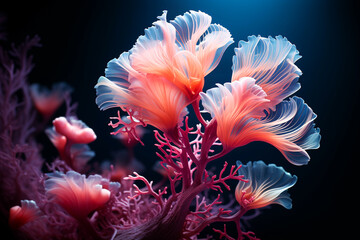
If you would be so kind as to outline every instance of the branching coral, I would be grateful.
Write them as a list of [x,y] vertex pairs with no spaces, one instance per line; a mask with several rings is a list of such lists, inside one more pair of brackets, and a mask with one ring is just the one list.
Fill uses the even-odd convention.
[[[208,163],[223,156],[234,148],[243,146],[253,141],[265,141],[277,147],[290,162],[296,165],[302,165],[308,163],[309,157],[305,150],[318,148],[320,139],[319,130],[314,128],[313,122],[316,116],[302,99],[295,97],[287,101],[282,101],[301,87],[297,80],[301,73],[294,63],[300,58],[295,46],[281,36],[275,38],[249,37],[249,42],[241,41],[233,59],[233,72],[232,83],[226,83],[203,93],[200,82],[207,72],[200,72],[205,69],[201,51],[205,56],[212,40],[214,49],[218,48],[219,54],[209,55],[207,60],[218,63],[224,50],[233,41],[226,29],[218,25],[206,32],[211,20],[205,13],[192,11],[167,23],[165,14],[138,39],[133,49],[110,61],[104,77],[100,77],[96,87],[98,96],[96,102],[102,110],[118,107],[127,112],[131,121],[125,124],[118,115],[118,123],[109,125],[115,128],[122,124],[122,128],[114,133],[134,134],[134,126],[150,124],[164,132],[155,131],[161,166],[165,169],[169,179],[170,195],[166,199],[167,188],[155,192],[152,187],[152,182],[137,174],[123,180],[139,180],[145,183],[145,191],[134,185],[136,198],[147,194],[155,199],[154,203],[160,206],[160,212],[156,220],[136,226],[143,231],[138,235],[134,232],[134,239],[166,239],[191,238],[198,235],[204,227],[215,221],[235,222],[238,232],[238,239],[248,238],[255,239],[253,233],[244,233],[240,226],[240,219],[254,202],[253,208],[265,206],[277,200],[271,185],[267,186],[268,190],[263,193],[248,193],[238,187],[236,196],[242,208],[236,212],[213,207],[221,203],[219,196],[211,203],[207,204],[205,200],[197,204],[195,213],[189,210],[192,201],[203,191],[209,189],[223,193],[222,188],[230,190],[227,180],[237,180],[244,183],[259,184],[257,178],[245,177],[237,174],[241,167],[232,166],[228,175],[224,177],[227,161],[217,176],[206,169]],[[200,124],[194,132],[188,125],[188,117],[182,120],[185,113],[181,114],[185,106],[191,104]],[[211,114],[212,120],[205,121],[199,109],[200,98],[206,111]],[[223,236],[231,239],[224,226],[224,231],[214,230]],[[213,145],[222,145],[222,152],[214,153]],[[205,33],[204,42],[197,45],[200,36]],[[123,238],[123,231],[117,231],[117,239]],[[250,197],[245,199],[241,192],[246,192]],[[167,108],[177,109],[175,114]],[[258,166],[254,171],[263,171]],[[158,101],[169,105],[159,105]],[[171,94],[173,100],[167,100]],[[176,35],[172,32],[175,27]],[[181,76],[182,71],[187,74]],[[148,234],[143,235],[146,229]],[[185,98],[180,96],[185,93]],[[146,94],[142,94],[145,88]]]
[[0,106],[0,192],[5,193],[0,200],[0,209],[2,217],[2,224],[4,224],[4,216],[9,216],[9,209],[15,205],[19,205],[21,200],[25,199],[36,200],[41,199],[43,192],[40,184],[41,172],[43,161],[36,142],[33,135],[35,114],[31,100],[27,78],[33,67],[32,60],[32,56],[28,54],[32,48],[40,46],[39,37],[36,36],[32,38],[27,37],[23,43],[18,46],[11,45],[10,49],[0,45],[0,94],[1,97]]
[[[306,150],[319,148],[320,138],[319,129],[314,127],[315,113],[298,97],[287,98],[300,88],[298,81],[301,72],[294,63],[300,58],[295,46],[284,37],[268,38],[250,36],[248,42],[240,41],[233,60],[233,76],[230,82],[203,92],[205,77],[216,68],[224,52],[233,41],[229,31],[220,25],[211,23],[211,17],[203,12],[190,11],[170,22],[166,21],[166,12],[137,40],[133,48],[108,63],[104,76],[99,78],[96,88],[96,102],[100,109],[119,108],[117,116],[111,118],[109,125],[116,130],[112,134],[124,134],[123,141],[130,153],[126,164],[108,163],[103,173],[94,163],[93,168],[98,174],[87,171],[90,166],[89,160],[96,154],[87,146],[97,138],[95,132],[75,116],[75,104],[70,104],[70,88],[65,84],[59,84],[61,93],[54,91],[39,92],[36,84],[31,88],[35,107],[31,103],[30,87],[26,79],[33,65],[27,53],[30,47],[39,45],[38,38],[28,39],[17,48],[13,46],[9,53],[0,47],[1,73],[0,91],[3,97],[0,107],[0,155],[1,191],[6,193],[1,201],[1,213],[6,219],[10,215],[9,223],[18,238],[45,239],[144,239],[201,239],[203,230],[214,223],[224,223],[223,228],[211,227],[214,237],[230,239],[258,239],[254,233],[245,229],[241,223],[250,209],[257,212],[247,218],[255,218],[259,213],[258,209],[277,203],[290,210],[292,202],[287,190],[295,184],[297,178],[276,165],[262,162],[235,163],[221,160],[230,151],[254,141],[262,141],[274,145],[289,162],[295,165],[306,165],[310,158]],[[156,168],[164,178],[157,184],[136,171],[129,174],[134,158],[133,148],[136,141],[142,143],[143,128],[149,125],[155,127],[154,133],[159,161]],[[39,146],[33,135],[36,108],[47,121],[64,100],[67,109],[64,117],[56,117],[46,132],[59,154],[59,158],[45,164],[46,174],[41,171],[44,162],[41,157]],[[189,125],[189,117],[195,117],[198,122],[194,128]],[[230,222],[236,227],[236,233],[227,230]],[[215,162],[222,167],[210,169],[209,165]],[[195,116],[191,116],[188,110],[191,106]],[[120,110],[126,112],[127,116],[121,116]],[[201,103],[205,111],[199,111]],[[211,117],[206,117],[204,113],[210,113]],[[231,197],[226,201],[229,192]]]

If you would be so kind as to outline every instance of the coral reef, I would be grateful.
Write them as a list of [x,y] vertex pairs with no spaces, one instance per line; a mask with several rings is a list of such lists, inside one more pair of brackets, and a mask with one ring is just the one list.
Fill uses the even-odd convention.
[[[225,50],[234,42],[229,31],[221,25],[213,23],[209,15],[200,11],[191,11],[168,22],[165,11],[151,27],[146,29],[144,35],[139,37],[132,49],[109,61],[104,76],[99,77],[96,87],[96,103],[101,110],[115,108],[119,110],[117,116],[111,118],[109,125],[128,150],[128,154],[118,153],[114,161],[104,162],[99,166],[88,161],[96,155],[88,145],[97,139],[95,132],[76,116],[76,104],[71,104],[71,93],[73,89],[65,83],[57,83],[49,90],[37,84],[30,85],[27,78],[33,66],[30,49],[40,46],[38,37],[26,38],[22,45],[0,48],[0,157],[1,225],[10,227],[7,232],[17,239],[148,239],[258,239],[255,233],[247,229],[243,222],[260,214],[259,210],[273,204],[278,204],[289,210],[293,203],[287,190],[296,183],[297,178],[274,164],[266,164],[262,161],[242,163],[236,159],[231,164],[220,159],[233,150],[255,141],[267,142],[278,149],[289,162],[295,165],[306,165],[310,158],[307,150],[319,148],[320,134],[314,123],[316,116],[309,106],[299,97],[288,98],[300,88],[299,77],[302,71],[294,64],[300,57],[296,47],[282,36],[273,37],[250,36],[247,42],[241,40],[233,58],[232,77],[230,81],[205,91],[204,86],[205,77],[217,67]],[[140,174],[141,166],[136,159],[133,149],[137,142],[144,144],[142,137],[148,124],[153,126],[159,162],[154,163],[154,170],[160,173],[163,179],[156,184]],[[58,151],[58,158],[44,160],[41,154],[42,148],[35,135],[40,132],[45,133]],[[65,101],[66,112],[61,116],[53,116]],[[204,229],[214,223],[224,223],[223,228],[212,227],[204,234]],[[209,168],[214,161],[220,163],[221,168]],[[189,118],[194,118],[199,122],[190,127]],[[229,232],[229,223],[236,227],[236,232]],[[41,118],[42,122],[35,121],[36,117]]]

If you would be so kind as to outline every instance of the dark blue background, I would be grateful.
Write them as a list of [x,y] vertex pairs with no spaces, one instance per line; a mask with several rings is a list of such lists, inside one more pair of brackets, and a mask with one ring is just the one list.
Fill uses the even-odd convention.
[[[78,116],[96,131],[99,139],[90,146],[98,153],[95,161],[110,157],[110,152],[123,147],[109,137],[108,117],[114,114],[114,111],[100,112],[95,103],[95,92],[93,88],[99,76],[103,75],[105,66],[109,60],[118,56],[132,47],[137,37],[143,34],[145,28],[149,27],[164,10],[168,10],[168,20],[189,10],[201,10],[211,15],[214,22],[223,25],[232,33],[235,43],[229,47],[217,69],[206,78],[206,90],[218,82],[223,83],[230,80],[233,50],[239,40],[246,40],[249,35],[275,36],[283,35],[295,44],[303,57],[297,63],[303,74],[300,79],[303,88],[295,94],[305,99],[318,116],[316,123],[321,129],[322,140],[320,150],[309,151],[312,159],[308,166],[296,167],[288,163],[277,150],[266,144],[254,143],[233,152],[225,158],[232,164],[238,159],[245,161],[262,159],[267,162],[274,162],[299,177],[298,183],[290,190],[293,200],[293,209],[289,211],[277,206],[265,211],[261,216],[251,222],[251,228],[261,239],[324,239],[329,233],[332,240],[337,236],[344,240],[354,230],[352,217],[357,218],[354,207],[358,205],[357,196],[359,187],[355,185],[355,163],[359,158],[355,152],[358,145],[359,128],[357,115],[359,110],[359,26],[358,21],[359,9],[355,7],[355,1],[297,0],[231,0],[133,1],[92,1],[69,3],[62,1],[43,3],[29,2],[24,4],[14,3],[5,6],[1,3],[0,12],[4,12],[8,19],[7,23],[8,39],[18,43],[27,35],[39,34],[43,47],[34,51],[34,60],[36,66],[30,76],[30,82],[38,82],[50,86],[53,82],[66,81],[74,87],[73,99],[79,103]],[[148,134],[145,140],[146,147],[136,147],[137,156],[149,169],[156,159],[152,135]],[[222,161],[218,160],[218,167],[222,166]]]

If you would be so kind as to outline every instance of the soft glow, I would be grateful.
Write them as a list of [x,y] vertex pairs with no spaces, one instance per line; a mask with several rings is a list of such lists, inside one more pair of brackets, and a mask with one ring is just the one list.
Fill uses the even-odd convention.
[[21,200],[21,207],[19,206],[15,206],[10,209],[9,216],[9,224],[11,228],[15,229],[19,228],[29,222],[34,220],[39,217],[40,213],[40,211],[35,201],[31,200]]
[[[298,178],[284,171],[284,169],[273,164],[266,165],[263,161],[257,161],[255,162],[250,162],[246,165],[244,165],[238,170],[240,175],[244,175],[244,179],[248,179],[248,183],[240,180],[235,190],[236,199],[243,208],[252,209],[261,208],[271,204],[279,204],[287,209],[291,209],[292,203],[290,196],[286,191],[295,184]],[[237,161],[237,166],[241,165],[241,161]]]
[[110,191],[101,186],[102,177],[98,175],[90,175],[87,179],[85,176],[73,171],[69,171],[65,174],[59,172],[48,174],[49,178],[45,182],[45,186],[47,194],[73,217],[79,219],[86,218],[88,214],[102,206],[110,199]]

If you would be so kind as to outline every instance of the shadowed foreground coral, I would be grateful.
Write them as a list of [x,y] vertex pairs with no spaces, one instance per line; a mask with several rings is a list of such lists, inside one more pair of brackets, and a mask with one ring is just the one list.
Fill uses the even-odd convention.
[[[298,79],[302,72],[294,64],[300,57],[295,46],[283,37],[269,38],[250,36],[247,42],[241,40],[233,58],[233,77],[228,82],[203,92],[205,76],[216,68],[224,52],[233,41],[229,31],[220,25],[212,23],[209,15],[200,11],[191,11],[168,22],[165,10],[152,27],[145,29],[145,36],[140,36],[132,49],[109,61],[104,76],[100,77],[96,86],[96,103],[101,110],[117,107],[118,113],[108,124],[115,129],[112,135],[123,134],[119,139],[125,144],[128,154],[118,153],[114,160],[104,161],[101,165],[88,162],[96,153],[90,149],[90,144],[97,139],[95,132],[77,117],[70,96],[71,88],[62,82],[59,91],[38,91],[44,88],[35,84],[31,89],[26,79],[33,65],[28,54],[29,47],[38,46],[38,38],[27,38],[24,44],[7,51],[0,47],[1,71],[0,133],[1,143],[0,147],[1,213],[2,225],[11,227],[14,238],[23,239],[116,239],[120,240],[183,239],[259,239],[243,225],[241,221],[259,216],[259,209],[272,204],[279,204],[290,210],[293,203],[287,190],[296,183],[297,178],[274,164],[266,164],[261,161],[241,163],[232,158],[229,163],[220,159],[234,149],[255,141],[263,141],[276,147],[291,164],[306,165],[310,158],[306,150],[319,148],[320,138],[319,129],[314,127],[315,113],[300,97],[287,98],[301,88]],[[162,175],[163,179],[156,183],[140,175],[141,166],[135,158],[133,149],[137,141],[144,144],[141,139],[147,125],[155,127],[154,134],[159,162],[154,163],[154,169]],[[41,156],[41,143],[35,141],[35,133],[45,133],[60,154],[57,159],[44,161]],[[51,118],[64,101],[66,105],[66,114]],[[222,167],[210,169],[208,164],[215,161]],[[189,127],[189,118],[196,118],[198,124]],[[215,222],[224,224],[223,230],[212,227]],[[36,124],[35,117],[42,117],[44,124]],[[189,113],[188,108],[193,108],[194,116]],[[257,211],[252,216],[248,210]],[[237,231],[229,232],[229,226]],[[200,101],[204,109],[200,112]]]

